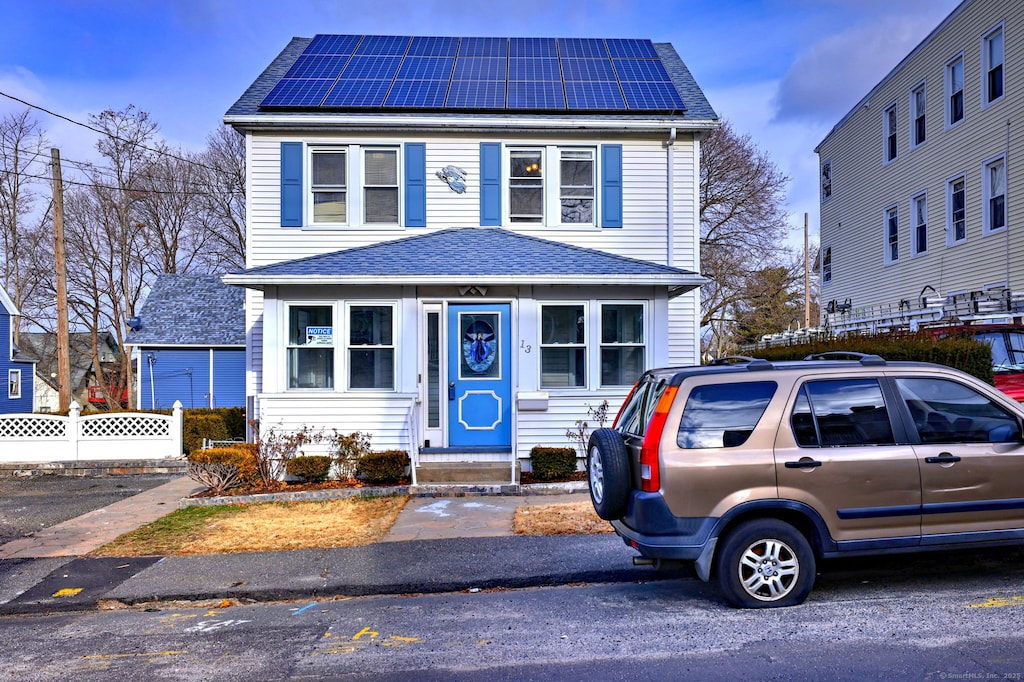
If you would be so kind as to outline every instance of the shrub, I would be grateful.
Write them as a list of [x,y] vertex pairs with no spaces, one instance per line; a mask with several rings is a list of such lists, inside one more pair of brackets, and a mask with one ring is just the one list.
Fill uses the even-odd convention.
[[533,477],[539,480],[555,480],[569,478],[577,469],[577,454],[575,448],[563,447],[550,447],[534,446],[530,452],[530,458]]
[[298,456],[286,462],[286,471],[289,475],[298,477],[308,482],[317,483],[327,480],[332,462],[332,458],[328,456]]
[[405,476],[406,467],[411,463],[407,452],[402,450],[388,450],[386,451],[371,452],[362,456],[358,461],[358,471],[368,483],[379,484],[397,483]]
[[253,430],[256,435],[255,452],[255,459],[260,476],[264,485],[273,486],[279,483],[286,471],[287,462],[297,456],[305,455],[301,448],[306,444],[321,443],[324,439],[324,433],[317,431],[310,431],[305,425],[292,432],[278,432],[274,428],[260,429],[258,422],[252,421]]
[[347,435],[341,434],[335,431],[329,439],[331,453],[338,467],[338,477],[342,480],[350,479],[355,477],[360,459],[370,453],[370,435],[362,432],[355,432]]
[[218,440],[229,440],[229,432],[222,416],[211,412],[204,413],[190,413],[183,416],[183,448],[186,455],[201,449],[203,439]]
[[[200,483],[212,488],[207,481],[215,482],[226,478],[230,482],[229,472],[223,467],[231,467],[235,468],[234,485],[228,485],[217,492],[238,486],[249,487],[257,487],[262,483],[253,445],[240,443],[236,446],[196,450],[188,454],[189,465],[188,470],[189,476]],[[197,475],[209,476],[208,480],[203,480],[193,475],[193,469]]]

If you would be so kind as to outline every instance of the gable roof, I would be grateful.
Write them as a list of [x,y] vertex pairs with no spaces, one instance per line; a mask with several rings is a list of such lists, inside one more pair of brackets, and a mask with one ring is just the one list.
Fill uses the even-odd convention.
[[224,285],[218,275],[161,274],[157,279],[138,315],[141,325],[139,329],[130,331],[125,345],[140,346],[176,345],[185,346],[245,346],[245,290]]
[[13,301],[2,287],[0,290],[0,305],[10,316],[17,316],[21,314]]
[[499,228],[449,228],[448,229],[249,269],[225,275],[223,281],[228,284],[259,288],[264,285],[292,284],[437,284],[476,285],[525,284],[598,285],[651,285],[668,287],[671,295],[678,295],[701,285],[705,279],[691,271],[542,239]]
[[[58,351],[56,334],[48,332],[22,332],[19,337],[20,349],[23,354],[33,357],[37,363],[36,375],[46,383],[57,389],[57,382],[55,377],[58,371]],[[92,332],[74,332],[68,334],[69,348],[69,357],[72,391],[78,393],[84,390],[93,367],[92,348]],[[116,360],[119,352],[115,338],[111,332],[107,331],[98,334],[101,351],[104,345]]]
[[[498,118],[505,122],[514,113],[517,125],[524,120],[543,119],[656,121],[661,126],[706,129],[717,125],[717,116],[700,88],[671,44],[637,40],[603,39],[463,38],[395,36],[349,36],[319,35],[313,38],[294,38],[225,114],[225,122],[232,124],[268,122],[284,126],[343,114],[345,120],[362,117],[394,117],[407,125],[416,120],[441,117],[486,121]],[[546,41],[545,45],[580,41],[600,44],[608,56],[610,76],[576,76],[608,80],[567,81],[564,66],[550,69],[553,75],[532,75],[545,72],[539,62],[554,59],[554,65],[571,58],[559,54],[564,48],[559,47],[554,57],[537,57],[524,66],[527,89],[553,91],[555,104],[536,104],[529,108],[512,96],[498,98],[501,103],[474,106],[451,105],[451,96],[440,106],[430,97],[419,100],[420,106],[391,105],[396,84],[420,93],[431,87],[448,90],[458,72],[457,59],[490,59],[468,55],[451,57],[456,65],[447,80],[424,80],[437,77],[432,72],[424,75],[398,75],[402,60],[439,60],[443,58],[409,54],[418,41],[447,41],[455,44],[454,53],[469,52],[459,44],[473,42],[513,46],[524,41]],[[317,46],[355,41],[377,44],[397,41],[406,48],[402,54],[366,56],[364,66],[375,70],[353,79],[343,79],[357,55],[325,55]],[[611,93],[608,102],[568,110],[566,106],[582,82]],[[498,76],[488,75],[491,80],[465,81],[481,91],[488,85],[512,92],[512,73],[505,70],[505,57],[498,58]],[[364,90],[377,85],[375,100],[344,100],[327,96],[345,82]],[[654,95],[664,85],[670,88],[653,101],[673,103],[636,105],[637,100]],[[643,46],[642,55],[616,53],[620,44]],[[636,62],[640,68],[620,72],[615,66]],[[384,78],[374,78],[386,64],[392,63]],[[341,50],[352,54],[360,48]],[[305,94],[311,91],[325,96]]]

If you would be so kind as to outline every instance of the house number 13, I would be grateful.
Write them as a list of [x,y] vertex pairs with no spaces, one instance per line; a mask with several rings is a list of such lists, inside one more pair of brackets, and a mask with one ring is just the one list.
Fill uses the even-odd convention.
[[523,349],[526,354],[530,353],[532,349],[531,345],[525,343],[525,340],[521,340],[521,343],[520,348]]

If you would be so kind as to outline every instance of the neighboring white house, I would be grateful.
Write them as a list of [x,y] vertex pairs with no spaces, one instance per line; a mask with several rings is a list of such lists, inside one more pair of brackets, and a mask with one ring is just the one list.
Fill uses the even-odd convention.
[[417,461],[517,462],[535,446],[569,445],[565,432],[605,399],[616,408],[642,371],[650,366],[699,363],[699,143],[718,118],[672,46],[643,40],[418,37],[321,35],[292,41],[226,114],[225,121],[247,137],[247,270],[224,276],[225,283],[247,287],[247,391],[262,428],[292,429],[302,427],[371,432],[373,448],[407,448]]
[[826,324],[838,332],[912,327],[920,323],[1018,319],[1024,312],[1024,240],[1014,227],[1024,205],[1016,202],[1024,175],[1013,172],[1012,159],[1024,148],[1023,123],[1016,115],[1024,108],[1024,91],[1020,58],[1024,59],[1024,4],[1011,0],[965,0],[850,111],[817,147],[821,174],[821,305]]

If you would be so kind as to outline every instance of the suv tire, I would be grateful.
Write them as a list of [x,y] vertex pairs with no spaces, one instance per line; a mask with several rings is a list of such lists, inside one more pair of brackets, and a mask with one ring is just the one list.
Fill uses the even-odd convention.
[[716,563],[716,575],[720,588],[728,602],[736,608],[759,608],[791,606],[803,603],[814,584],[816,567],[814,554],[805,536],[790,524],[772,518],[744,522],[726,536]]
[[632,486],[628,452],[621,435],[615,430],[608,428],[603,428],[593,431],[588,444],[587,467],[590,496],[595,510],[599,517],[605,520],[614,520],[622,518],[627,511],[630,492]]

